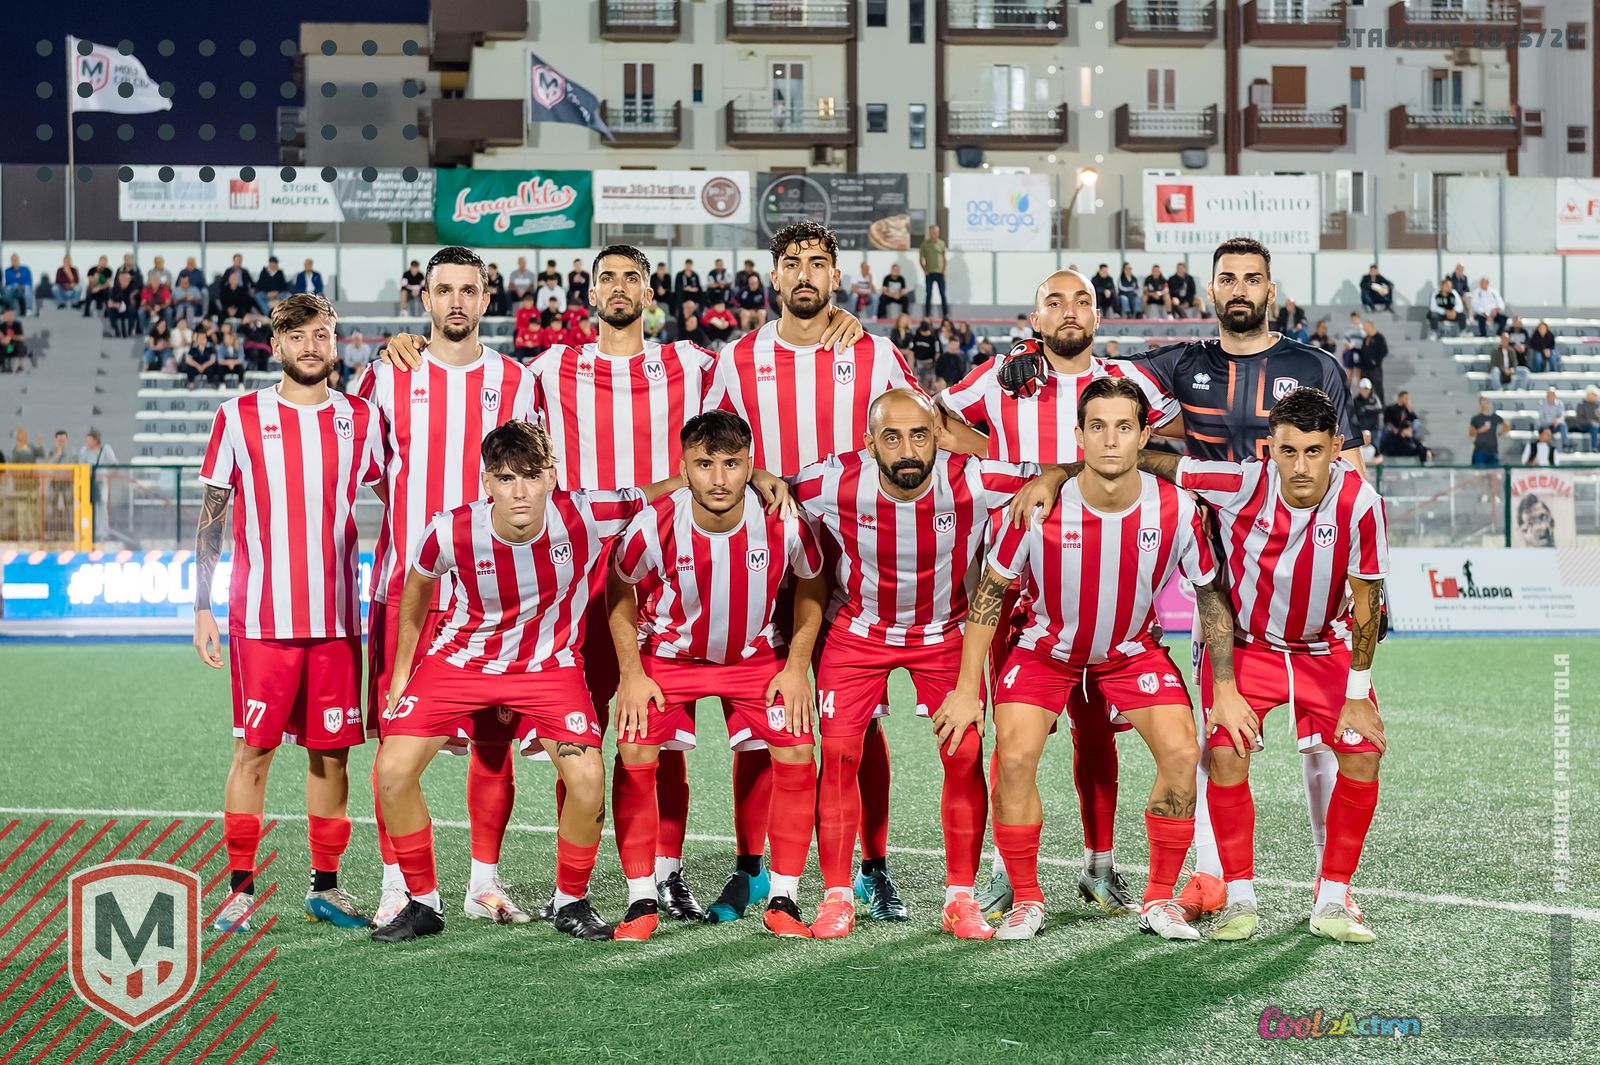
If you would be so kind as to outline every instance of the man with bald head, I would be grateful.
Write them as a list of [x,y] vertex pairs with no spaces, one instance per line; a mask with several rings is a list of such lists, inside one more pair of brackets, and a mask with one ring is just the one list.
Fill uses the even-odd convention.
[[[1004,506],[1038,469],[1035,465],[1007,463],[938,449],[938,413],[926,396],[905,387],[881,393],[870,405],[862,449],[807,466],[794,479],[795,499],[835,544],[836,570],[826,641],[818,669],[818,718],[822,749],[818,831],[820,864],[827,891],[811,930],[816,938],[842,938],[855,927],[850,872],[861,808],[858,774],[868,724],[878,710],[889,672],[902,667],[910,673],[917,694],[917,713],[924,717],[941,704],[959,677],[962,627],[967,611],[968,570],[983,548],[992,510]],[[988,939],[993,933],[975,899],[975,883],[987,813],[980,728],[958,732],[940,752],[945,774],[939,810],[945,839],[947,880],[943,928],[961,938]]]

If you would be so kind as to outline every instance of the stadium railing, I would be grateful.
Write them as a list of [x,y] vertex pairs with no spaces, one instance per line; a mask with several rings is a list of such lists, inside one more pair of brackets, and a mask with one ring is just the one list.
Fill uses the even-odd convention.
[[91,469],[88,465],[66,464],[0,464],[0,542],[29,546],[49,546],[86,550],[91,546]]

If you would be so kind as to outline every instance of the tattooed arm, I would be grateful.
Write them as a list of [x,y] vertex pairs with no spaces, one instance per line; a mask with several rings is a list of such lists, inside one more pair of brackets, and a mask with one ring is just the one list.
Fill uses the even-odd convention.
[[1178,464],[1182,456],[1166,451],[1146,448],[1139,452],[1139,469],[1175,483],[1177,479]]
[[196,563],[194,645],[202,661],[213,668],[220,669],[223,665],[220,649],[220,634],[211,606],[211,592],[214,573],[220,557],[231,490],[214,485],[207,485],[197,529],[195,553]]
[[1195,620],[1200,625],[1207,659],[1212,678],[1212,695],[1205,733],[1207,739],[1220,728],[1231,738],[1235,753],[1244,758],[1252,748],[1261,722],[1236,687],[1233,666],[1234,620],[1220,576],[1205,585],[1196,587]]
[[1381,579],[1369,580],[1350,575],[1348,579],[1352,590],[1352,649],[1350,674],[1344,703],[1336,727],[1336,732],[1343,738],[1347,729],[1372,742],[1382,754],[1386,749],[1383,722],[1372,699],[1370,673],[1380,632],[1383,583]]
[[968,726],[982,728],[984,712],[983,680],[989,651],[1002,618],[1002,602],[1012,581],[988,565],[970,602],[963,640],[961,669],[956,687],[946,698],[932,718],[940,744],[949,742],[949,753],[954,754]]

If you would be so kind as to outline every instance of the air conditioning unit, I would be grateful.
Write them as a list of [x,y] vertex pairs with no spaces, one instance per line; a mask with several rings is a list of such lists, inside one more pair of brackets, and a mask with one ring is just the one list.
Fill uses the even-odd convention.
[[1471,66],[1475,65],[1475,59],[1472,53],[1472,49],[1467,47],[1457,47],[1452,50],[1450,54],[1450,64],[1457,66]]
[[835,163],[835,148],[828,146],[813,146],[811,161],[813,165],[820,166],[831,165]]

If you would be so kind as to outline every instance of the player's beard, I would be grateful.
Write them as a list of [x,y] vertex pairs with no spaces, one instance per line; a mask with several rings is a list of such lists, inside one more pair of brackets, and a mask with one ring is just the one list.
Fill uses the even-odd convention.
[[458,343],[468,338],[477,330],[479,323],[479,318],[467,313],[465,324],[453,324],[447,319],[438,325],[439,331],[445,338],[453,343]]
[[629,327],[642,316],[642,305],[638,302],[630,302],[626,307],[619,309],[608,306],[599,311],[598,318],[611,328],[621,330]]
[[827,304],[820,293],[815,293],[815,302],[809,307],[798,305],[795,301],[796,295],[793,293],[781,294],[780,302],[784,315],[804,320],[812,319],[823,311]]
[[293,382],[303,387],[315,386],[327,380],[334,372],[337,366],[337,361],[330,359],[320,364],[316,370],[308,372],[301,368],[300,361],[297,357],[283,364],[283,371]]
[[1249,311],[1231,304],[1225,305],[1219,319],[1220,324],[1224,331],[1241,335],[1253,334],[1260,330],[1265,323],[1267,303],[1264,299],[1260,304],[1251,304]]
[[1058,329],[1056,333],[1046,334],[1041,338],[1044,346],[1050,355],[1067,360],[1074,359],[1093,345],[1094,335],[1093,330],[1081,330],[1078,338],[1067,337]]
[[910,459],[900,460],[891,467],[878,458],[877,463],[882,474],[901,490],[915,490],[925,484],[931,474],[931,464],[926,464]]

